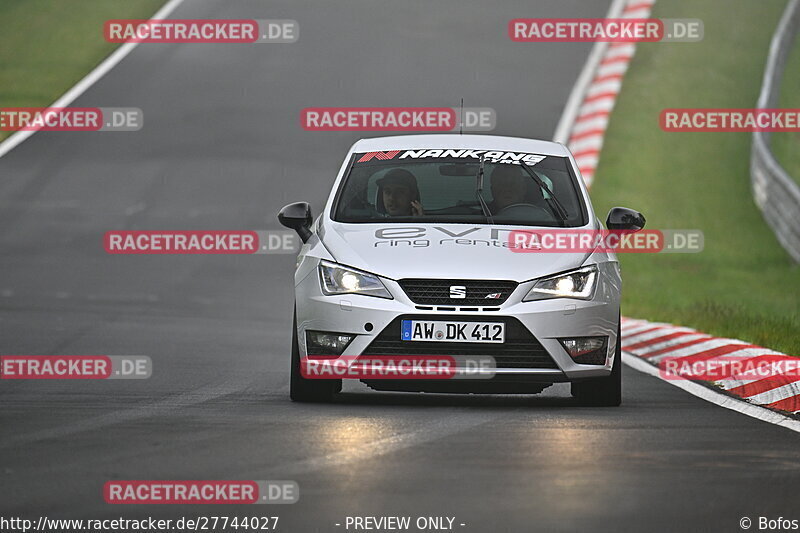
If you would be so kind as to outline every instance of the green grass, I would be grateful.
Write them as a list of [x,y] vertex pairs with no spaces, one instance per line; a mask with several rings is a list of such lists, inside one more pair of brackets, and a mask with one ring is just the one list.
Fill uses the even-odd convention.
[[[795,38],[795,42],[788,58],[782,81],[778,107],[789,108],[795,109],[800,108],[800,60],[800,38]],[[780,132],[772,134],[772,144],[773,152],[780,163],[795,180],[800,184],[800,132]]]
[[[0,19],[3,23],[0,33],[0,107],[43,107],[51,104],[113,51],[117,45],[105,41],[102,34],[103,23],[108,19],[149,18],[166,0],[0,0]],[[0,132],[0,140],[8,136],[12,132]]]
[[667,18],[701,18],[705,24],[705,38],[699,43],[640,43],[612,116],[592,192],[594,205],[603,218],[611,206],[630,206],[646,214],[649,229],[703,229],[706,249],[696,254],[620,254],[624,280],[623,315],[690,326],[714,335],[737,338],[800,356],[800,269],[793,265],[762,218],[752,199],[749,175],[750,133],[669,133],[659,130],[658,115],[663,108],[752,108],[756,103],[771,36],[786,2],[782,0],[730,0],[723,4],[715,0],[659,0],[652,16]]

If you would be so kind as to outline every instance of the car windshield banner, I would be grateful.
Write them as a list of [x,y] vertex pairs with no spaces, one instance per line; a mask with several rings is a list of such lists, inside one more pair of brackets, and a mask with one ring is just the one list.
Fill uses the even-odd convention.
[[399,150],[356,153],[356,163],[378,162],[392,160],[449,159],[473,159],[478,161],[482,158],[486,163],[497,163],[518,164],[522,161],[529,165],[534,165],[548,157],[544,155],[521,152],[463,149],[420,149],[416,150]]

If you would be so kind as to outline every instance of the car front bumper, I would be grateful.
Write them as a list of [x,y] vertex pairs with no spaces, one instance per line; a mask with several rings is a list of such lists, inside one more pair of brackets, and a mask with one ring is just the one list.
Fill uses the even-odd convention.
[[[444,311],[436,308],[424,309],[410,300],[396,281],[381,278],[395,299],[388,299],[352,294],[330,296],[322,293],[316,268],[307,270],[305,276],[296,283],[297,335],[301,356],[308,355],[305,330],[313,330],[356,335],[343,352],[343,356],[360,356],[384,329],[399,317],[411,316],[418,319],[445,320],[462,320],[466,319],[491,321],[516,319],[531,333],[555,363],[554,368],[505,368],[499,363],[496,369],[497,375],[539,382],[559,382],[606,376],[610,374],[616,350],[620,303],[620,280],[617,262],[598,263],[598,278],[593,300],[559,298],[527,302],[521,301],[533,285],[535,281],[521,282],[507,300],[494,311],[467,312],[461,311]],[[604,365],[588,365],[576,363],[561,345],[558,338],[581,337],[598,336],[608,337],[606,361]],[[460,355],[455,347],[453,355]]]

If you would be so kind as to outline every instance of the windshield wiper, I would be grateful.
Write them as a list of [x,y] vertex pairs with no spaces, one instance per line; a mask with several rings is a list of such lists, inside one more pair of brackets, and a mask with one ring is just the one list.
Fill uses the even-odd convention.
[[490,225],[494,224],[493,218],[486,202],[483,196],[484,166],[484,158],[481,154],[479,165],[479,169],[476,178],[476,197],[479,202],[483,213],[487,221]]
[[568,217],[568,213],[549,187],[524,161],[520,160],[519,162],[522,167],[530,176],[544,193],[545,199],[553,214],[561,221],[563,226]]

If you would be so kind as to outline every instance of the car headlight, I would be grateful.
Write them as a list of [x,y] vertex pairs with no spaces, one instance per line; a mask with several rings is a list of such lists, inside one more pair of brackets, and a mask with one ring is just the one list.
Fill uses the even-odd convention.
[[352,294],[358,294],[382,298],[393,299],[392,296],[377,276],[333,263],[322,261],[319,266],[319,274],[323,293],[327,295]]
[[562,298],[591,299],[596,282],[597,274],[597,269],[596,265],[591,265],[577,270],[538,280],[530,291],[523,299],[523,301],[530,301],[564,297]]

